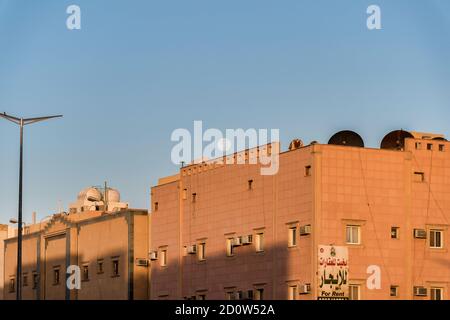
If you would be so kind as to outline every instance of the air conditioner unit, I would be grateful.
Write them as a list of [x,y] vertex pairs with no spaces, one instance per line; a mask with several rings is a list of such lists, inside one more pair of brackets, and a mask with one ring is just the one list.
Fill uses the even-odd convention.
[[148,260],[146,259],[136,259],[136,265],[138,266],[142,266],[147,267],[148,265]]
[[242,245],[248,245],[252,244],[253,240],[253,236],[251,235],[246,235],[248,236],[243,236],[242,239]]
[[307,294],[311,293],[311,284],[303,284],[299,286],[299,294]]
[[191,245],[187,247],[187,253],[190,254],[196,254],[197,250],[197,246],[195,245]]
[[427,238],[427,234],[426,230],[422,229],[414,229],[414,238],[419,239],[425,239]]
[[153,251],[149,253],[149,259],[152,261],[154,261],[158,259],[158,253],[157,251]]
[[233,246],[241,246],[242,244],[242,237],[237,237],[233,239]]
[[311,225],[305,225],[300,227],[300,234],[301,236],[306,235],[312,234],[311,233]]
[[414,287],[414,296],[427,296],[427,288],[423,287]]

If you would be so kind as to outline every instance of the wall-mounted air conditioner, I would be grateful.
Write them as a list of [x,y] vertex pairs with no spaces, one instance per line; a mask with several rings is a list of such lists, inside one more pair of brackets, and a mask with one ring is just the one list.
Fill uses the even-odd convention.
[[145,259],[140,258],[136,259],[136,266],[142,266],[147,267],[148,265],[148,260],[146,259]]
[[299,232],[300,230],[300,235],[302,236],[306,235],[310,235],[311,233],[311,225],[303,225],[305,226],[301,226]]
[[307,294],[311,293],[311,284],[303,284],[299,285],[299,294]]
[[246,236],[242,236],[242,245],[248,245],[252,244],[253,240],[253,236],[252,235],[248,235]]
[[414,238],[419,239],[425,239],[427,238],[427,234],[426,230],[422,229],[414,229]]
[[187,253],[190,254],[196,254],[197,250],[197,246],[195,245],[191,245],[187,247]]
[[149,259],[152,261],[154,261],[158,259],[158,253],[157,251],[153,251],[149,253]]
[[425,287],[421,287],[417,286],[415,287],[414,288],[414,296],[420,296],[422,297],[427,296],[427,288]]

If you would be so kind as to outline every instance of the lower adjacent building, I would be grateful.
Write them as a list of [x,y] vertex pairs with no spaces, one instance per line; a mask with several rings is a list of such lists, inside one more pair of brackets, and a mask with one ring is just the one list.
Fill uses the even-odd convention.
[[[99,299],[103,300],[148,299],[148,284],[149,270],[147,266],[148,246],[148,210],[128,209],[127,205],[115,201],[114,208],[110,211],[99,188],[89,188],[80,193],[77,203],[71,207],[70,213],[55,214],[48,219],[25,227],[23,236],[22,287],[22,298],[42,300],[84,300]],[[3,290],[5,299],[16,299],[17,234],[4,241],[4,272],[5,284]],[[75,274],[74,269],[78,276],[78,289],[70,290],[66,284],[70,275]],[[117,200],[117,192],[112,190]]]
[[298,140],[291,142],[290,150],[279,154],[279,170],[276,175],[260,175],[261,165],[250,164],[248,160],[262,152],[267,153],[272,144],[230,155],[236,160],[245,159],[245,164],[226,165],[226,158],[184,166],[177,175],[161,179],[151,192],[152,209],[150,235],[151,299],[348,299],[382,300],[395,299],[450,299],[450,235],[450,144],[442,135],[426,134],[399,130],[389,134],[384,138],[380,149],[366,148],[359,134],[347,131],[338,133],[326,144],[311,143],[305,146]]

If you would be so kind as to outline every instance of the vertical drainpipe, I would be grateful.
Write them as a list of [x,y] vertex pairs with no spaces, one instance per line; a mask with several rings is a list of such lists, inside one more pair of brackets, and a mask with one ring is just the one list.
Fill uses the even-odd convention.
[[405,226],[406,234],[405,238],[406,244],[405,253],[404,257],[405,269],[406,299],[413,299],[413,295],[412,288],[413,285],[412,280],[413,275],[412,268],[413,263],[412,258],[412,253],[413,247],[412,243],[413,239],[411,226],[412,202],[412,174],[413,170],[412,163],[412,158],[413,156],[411,152],[405,152],[404,180],[405,186],[404,208],[405,212]]
[[182,299],[183,289],[183,255],[182,242],[183,220],[183,197],[182,168],[180,171],[180,178],[178,186],[179,209],[179,219],[178,217],[179,223],[178,245],[179,247],[179,254],[178,261],[179,259],[178,278],[178,299]]
[[317,276],[318,264],[317,266],[318,254],[319,236],[322,228],[321,223],[321,194],[322,190],[321,186],[322,166],[322,160],[320,146],[316,144],[312,146],[311,156],[312,160],[312,230],[311,264],[311,285],[313,289],[313,300],[317,299],[318,295],[317,280]]

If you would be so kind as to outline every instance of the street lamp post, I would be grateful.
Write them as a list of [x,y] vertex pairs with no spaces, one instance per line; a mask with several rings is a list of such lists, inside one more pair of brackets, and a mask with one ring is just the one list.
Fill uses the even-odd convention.
[[18,245],[17,254],[17,265],[16,286],[17,284],[16,296],[17,300],[21,300],[22,296],[22,200],[23,178],[23,133],[25,125],[32,124],[37,122],[44,121],[49,119],[62,117],[62,115],[48,116],[44,117],[30,118],[20,118],[14,117],[5,113],[0,113],[0,117],[12,122],[20,126],[20,148],[19,181],[19,189],[18,212],[18,236],[17,247]]

